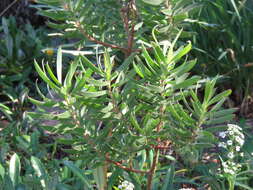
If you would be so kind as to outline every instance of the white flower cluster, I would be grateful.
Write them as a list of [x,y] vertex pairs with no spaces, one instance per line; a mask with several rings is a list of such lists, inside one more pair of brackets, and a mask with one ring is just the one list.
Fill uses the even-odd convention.
[[223,169],[224,173],[230,174],[231,175],[235,175],[240,169],[242,167],[241,164],[234,163],[233,161],[229,161],[229,160],[225,162],[222,162]]
[[121,185],[118,186],[119,189],[124,190],[134,190],[134,186],[131,182],[124,180],[126,181],[123,181]]
[[[232,124],[228,124],[228,128],[227,131],[220,132],[219,135],[221,138],[225,139],[227,136],[228,140],[225,142],[220,142],[218,145],[219,147],[228,148],[232,146],[236,148],[234,149],[238,152],[239,152],[244,143],[244,133],[243,135],[242,130],[239,126]],[[230,154],[230,158],[232,155],[233,154]]]
[[222,165],[224,173],[231,174],[229,175],[234,175],[240,170],[241,166],[240,164],[235,163],[233,159],[236,157],[234,156],[243,156],[243,152],[240,152],[242,147],[244,143],[244,133],[243,135],[242,130],[239,126],[232,124],[227,124],[228,127],[227,131],[220,132],[219,135],[225,142],[221,142],[217,145],[220,147],[224,148],[228,151],[227,158],[228,156],[228,160],[226,161],[222,161]]
[[181,190],[193,190],[193,188],[180,188],[182,189],[178,189]]

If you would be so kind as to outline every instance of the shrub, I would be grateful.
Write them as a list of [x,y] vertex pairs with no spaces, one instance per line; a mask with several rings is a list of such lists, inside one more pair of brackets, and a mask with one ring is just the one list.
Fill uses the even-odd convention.
[[[156,170],[164,165],[160,162],[159,156],[162,149],[168,149],[166,142],[171,143],[178,154],[185,158],[186,162],[193,164],[199,161],[203,148],[212,147],[216,141],[216,137],[212,134],[212,126],[222,124],[233,117],[234,109],[224,110],[221,106],[231,91],[227,90],[215,96],[215,79],[207,82],[205,86],[203,102],[197,96],[197,90],[203,83],[198,76],[190,76],[188,72],[195,65],[196,60],[185,60],[181,62],[183,56],[191,50],[191,43],[174,51],[175,41],[160,48],[159,43],[152,43],[154,58],[143,45],[141,57],[133,53],[123,63],[118,65],[114,56],[110,56],[106,49],[103,59],[99,59],[96,65],[83,56],[77,56],[71,64],[64,81],[61,70],[61,48],[58,52],[57,63],[57,75],[55,76],[49,66],[45,65],[47,72],[42,70],[36,61],[35,67],[40,76],[61,99],[61,101],[56,101],[41,95],[42,102],[31,98],[29,99],[39,107],[39,111],[29,114],[37,121],[36,125],[57,134],[66,134],[68,138],[57,139],[60,143],[72,145],[72,149],[66,151],[73,154],[73,159],[85,159],[88,168],[101,168],[100,178],[105,178],[103,186],[106,187],[106,180],[107,172],[114,171],[117,167],[129,173],[138,173],[147,176],[146,188],[151,189]],[[59,107],[63,112],[54,115],[47,112],[45,107]],[[45,119],[58,120],[57,124],[46,126],[42,124]],[[132,179],[137,189],[144,186],[136,180]]]

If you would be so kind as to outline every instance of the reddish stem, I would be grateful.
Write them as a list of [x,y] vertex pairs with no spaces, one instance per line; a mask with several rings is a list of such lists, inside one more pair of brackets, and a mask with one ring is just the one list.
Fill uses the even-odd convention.
[[106,158],[106,161],[113,164],[126,171],[134,172],[137,173],[141,173],[145,174],[149,172],[150,171],[139,170],[131,168],[129,168],[125,166],[124,166],[119,162],[114,161],[109,159],[110,158]]

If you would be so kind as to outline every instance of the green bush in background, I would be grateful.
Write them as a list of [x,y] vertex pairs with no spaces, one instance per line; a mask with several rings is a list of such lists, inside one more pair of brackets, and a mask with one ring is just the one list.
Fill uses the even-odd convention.
[[[6,118],[10,121],[21,122],[23,117],[23,114],[26,108],[25,102],[26,98],[25,97],[28,91],[27,87],[33,85],[34,81],[32,73],[32,63],[35,58],[41,60],[42,56],[41,48],[46,45],[47,41],[46,31],[42,29],[35,29],[29,24],[19,28],[14,17],[10,17],[7,19],[3,17],[2,20],[0,30],[1,34],[0,47],[0,88],[1,106],[0,111],[5,114]],[[3,116],[1,114],[1,121]]]
[[209,1],[207,0],[201,1],[203,5],[196,14],[192,15],[192,16],[205,24],[193,24],[193,29],[197,34],[193,40],[194,46],[203,51],[194,51],[194,55],[197,56],[201,63],[196,70],[198,72],[204,73],[209,76],[215,76],[219,74],[224,76],[225,80],[222,85],[230,86],[233,90],[233,101],[235,105],[241,108],[241,114],[246,115],[248,111],[252,111],[249,107],[250,96],[252,96],[252,88],[253,86],[252,81],[253,63],[252,65],[253,56],[252,52],[253,40],[251,28],[253,27],[253,6],[252,1],[246,0],[242,1],[226,0],[222,1],[220,0]]
[[[41,38],[39,30],[26,26],[24,32],[17,30],[13,19],[3,19],[3,34],[7,37],[1,41],[2,45],[1,69],[5,71],[1,81],[4,87],[3,96],[5,101],[0,103],[0,109],[4,114],[1,119],[10,121],[6,127],[0,127],[0,189],[40,189],[44,190],[61,189],[75,190],[82,189],[166,189],[195,188],[204,189],[208,188],[220,190],[252,189],[252,175],[251,140],[250,136],[243,137],[245,144],[241,142],[238,153],[237,140],[230,135],[232,125],[227,128],[226,123],[231,120],[236,109],[225,109],[223,105],[231,91],[225,86],[219,91],[214,86],[218,79],[217,74],[224,70],[233,75],[240,68],[250,68],[250,62],[244,66],[235,68],[232,64],[223,69],[222,62],[217,63],[218,72],[213,68],[209,70],[208,60],[237,60],[232,48],[224,49],[236,43],[244,47],[235,37],[231,43],[231,38],[222,39],[225,45],[216,55],[217,43],[213,42],[205,30],[216,35],[226,32],[231,36],[237,36],[236,31],[228,32],[233,23],[248,23],[246,18],[242,21],[242,10],[249,14],[249,2],[220,1],[164,0],[136,0],[109,1],[97,0],[85,2],[81,0],[39,0],[35,6],[40,14],[49,18],[48,26],[54,28],[51,35],[64,37],[70,43],[48,49]],[[214,78],[204,79],[191,73],[196,61],[189,58],[195,55],[201,59],[195,68],[200,67]],[[26,115],[27,103],[26,98],[28,92],[25,87],[29,85],[32,91],[37,90],[40,98],[32,98],[35,93],[31,93],[30,101],[36,106]],[[41,79],[45,82],[45,86],[30,83],[33,58],[36,58],[34,66]],[[41,49],[51,58],[46,61],[40,61]],[[233,175],[225,163],[235,164],[236,169],[232,168]],[[194,42],[194,53],[190,52],[193,45],[185,40],[192,38]],[[216,17],[216,12],[224,16],[227,20]],[[52,56],[57,51],[56,61]],[[203,46],[209,41],[211,46]],[[209,48],[213,48],[211,53],[207,53]],[[21,76],[20,72],[29,73]],[[232,21],[227,21],[231,15]],[[249,94],[250,91],[240,91]],[[16,90],[14,96],[12,88]]]

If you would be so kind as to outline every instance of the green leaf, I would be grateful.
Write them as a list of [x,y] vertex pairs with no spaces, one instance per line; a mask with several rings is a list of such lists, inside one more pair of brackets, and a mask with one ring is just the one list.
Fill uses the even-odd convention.
[[28,97],[28,100],[32,103],[38,106],[48,106],[46,107],[51,106],[52,106],[56,104],[57,103],[53,101],[49,101],[43,102],[45,101],[39,101],[30,97]]
[[99,75],[104,76],[104,74],[99,68],[95,66],[95,64],[90,61],[84,56],[80,56],[84,64],[92,70],[98,74],[101,74]]
[[78,95],[79,98],[94,98],[102,96],[108,93],[107,92],[106,90],[102,90],[104,91],[90,92],[85,92],[79,93],[83,96],[79,97]]
[[230,121],[235,117],[233,116],[235,115],[231,114],[229,115],[228,115],[221,117],[213,119],[208,120],[210,121],[205,122],[205,124],[210,125],[220,124],[226,122]]
[[1,163],[0,166],[0,176],[3,180],[5,175],[5,170],[3,166],[2,165]]
[[60,83],[61,85],[62,83],[62,51],[61,47],[59,47],[57,53],[57,61],[56,65],[57,71],[57,76],[58,80]]
[[11,180],[10,176],[6,175],[5,176],[5,177],[3,181],[4,181],[3,188],[3,190],[15,190],[14,186]]
[[58,81],[58,80],[53,73],[53,72],[48,64],[46,64],[46,68],[48,72],[48,73],[51,78],[57,85],[61,86],[61,82]]
[[196,62],[196,60],[192,60],[190,61],[184,62],[183,64],[171,71],[172,75],[179,76],[180,76],[189,71],[195,66]]
[[116,167],[109,179],[108,182],[108,190],[111,189],[113,189],[114,184],[116,183],[122,174],[122,169],[121,169],[117,167]]
[[113,68],[111,61],[109,53],[106,49],[105,51],[104,58],[105,71],[106,75],[106,80],[110,81],[111,80],[111,76],[112,66]]
[[47,185],[46,184],[48,179],[46,178],[48,178],[45,168],[44,169],[43,165],[39,159],[33,156],[31,158],[31,163],[34,170],[37,176],[39,177],[40,181],[41,184],[43,188],[47,188]]
[[93,175],[95,179],[97,186],[99,190],[105,190],[106,184],[107,173],[105,173],[104,166],[98,166],[97,168],[93,169]]
[[72,79],[74,75],[78,65],[78,60],[76,59],[75,61],[70,64],[70,68],[68,72],[64,81],[64,85],[67,89],[68,91],[72,85]]
[[238,110],[238,108],[229,108],[231,109],[227,109],[218,111],[213,111],[215,112],[210,111],[210,117],[213,118],[224,116],[232,114]]
[[193,76],[193,77],[182,82],[178,84],[174,85],[174,89],[175,89],[185,88],[183,89],[188,88],[197,83],[201,78],[202,77],[197,76]]
[[235,186],[241,187],[242,188],[246,190],[253,190],[253,188],[252,188],[249,186],[239,182],[235,182]]
[[174,53],[172,61],[176,62],[180,60],[182,56],[183,57],[185,55],[191,50],[192,46],[191,42],[189,42],[187,43],[189,44],[184,47],[180,48]]
[[0,103],[0,110],[3,114],[4,113],[5,116],[11,121],[12,121],[12,119],[11,115],[13,114],[9,107],[5,106],[5,105]]
[[133,62],[134,69],[138,75],[142,78],[144,78],[144,75],[142,70],[140,66],[139,66],[134,63]]
[[69,161],[63,161],[64,165],[68,167],[83,183],[89,188],[92,189],[92,187],[90,183],[89,182],[89,178],[88,180],[84,174],[85,173],[71,162]]
[[232,91],[231,90],[227,90],[217,95],[208,102],[208,106],[209,106],[219,101],[224,98],[225,98],[230,95]]
[[183,30],[182,28],[178,33],[177,35],[170,46],[169,49],[167,56],[167,58],[169,62],[170,63],[174,56],[173,55],[173,50],[175,45]]
[[141,0],[144,2],[148,4],[157,6],[158,5],[162,4],[165,0]]
[[149,63],[150,67],[154,69],[155,68],[157,67],[155,66],[159,66],[151,57],[148,52],[144,46],[143,44],[142,47],[143,53],[142,54],[145,59],[148,65]]
[[39,75],[51,88],[56,90],[59,91],[60,91],[60,88],[52,82],[42,70],[36,61],[36,59],[34,62],[35,68]]
[[214,88],[215,84],[215,80],[211,80],[213,81],[208,81],[205,86],[204,101],[205,105],[210,100],[215,92]]
[[157,62],[160,64],[168,64],[168,61],[161,48],[158,44],[154,43],[152,43],[152,46],[154,49],[155,54]]
[[10,160],[9,171],[9,175],[12,182],[15,187],[19,182],[20,173],[21,167],[20,160],[17,154],[15,152],[14,154],[11,158]]
[[162,190],[173,190],[174,188],[173,189],[173,184],[175,173],[175,167],[173,163],[168,170],[167,173],[167,174],[164,181],[164,185],[162,186]]
[[141,134],[143,134],[143,131],[140,126],[133,112],[131,112],[129,119],[131,123],[135,129],[137,131]]

